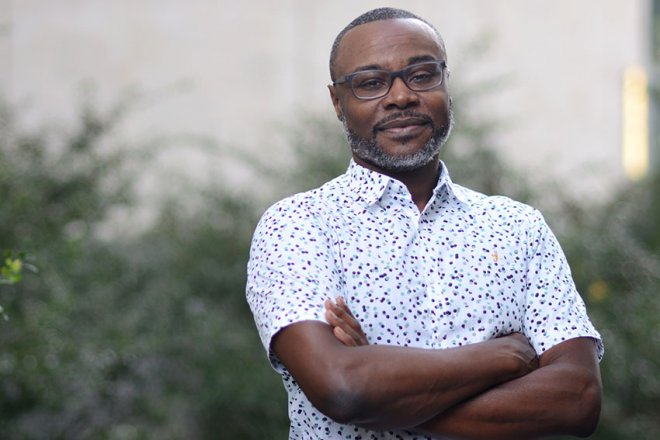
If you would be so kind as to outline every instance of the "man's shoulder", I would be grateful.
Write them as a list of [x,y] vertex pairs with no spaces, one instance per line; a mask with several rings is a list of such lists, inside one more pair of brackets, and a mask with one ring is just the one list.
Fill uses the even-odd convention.
[[541,216],[540,212],[529,204],[516,200],[504,195],[487,195],[457,184],[453,184],[452,188],[457,198],[465,203],[471,213],[478,215],[487,215],[492,218],[506,220],[512,220],[517,222],[525,220],[530,221],[534,221]]
[[276,202],[267,209],[262,217],[262,222],[265,219],[288,219],[292,221],[313,217],[323,216],[334,210],[333,206],[338,205],[337,201],[345,194],[343,190],[344,183],[342,175],[329,181],[317,188],[297,193],[286,197]]

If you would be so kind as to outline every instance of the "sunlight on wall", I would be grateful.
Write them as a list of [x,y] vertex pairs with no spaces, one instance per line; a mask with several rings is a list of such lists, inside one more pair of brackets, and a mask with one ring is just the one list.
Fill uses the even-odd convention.
[[630,66],[624,71],[623,88],[623,127],[622,162],[625,173],[631,180],[637,180],[644,176],[648,170],[649,164],[649,109],[648,80],[646,72],[641,66]]

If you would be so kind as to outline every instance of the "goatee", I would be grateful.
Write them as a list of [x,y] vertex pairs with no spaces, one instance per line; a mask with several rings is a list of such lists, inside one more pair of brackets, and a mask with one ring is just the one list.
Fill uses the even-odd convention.
[[[432,135],[422,148],[413,153],[400,155],[388,154],[376,140],[376,129],[370,138],[360,137],[348,126],[346,120],[342,118],[343,127],[352,151],[355,156],[383,170],[391,172],[407,172],[420,168],[432,161],[439,153],[442,146],[446,141],[453,125],[453,113],[450,107],[447,124],[437,128],[430,117],[410,110],[397,113],[389,116],[387,120],[406,117],[421,118],[431,125]],[[405,143],[411,139],[403,138],[400,143]],[[380,121],[376,126],[384,122]]]

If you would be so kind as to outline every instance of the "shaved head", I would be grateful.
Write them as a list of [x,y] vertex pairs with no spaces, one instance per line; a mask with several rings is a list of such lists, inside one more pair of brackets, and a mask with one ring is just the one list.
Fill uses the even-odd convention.
[[339,48],[345,34],[352,29],[356,27],[367,23],[384,20],[397,19],[413,19],[421,21],[430,27],[437,37],[440,45],[444,52],[446,53],[443,40],[436,28],[432,24],[420,17],[408,11],[389,7],[384,7],[371,10],[359,16],[352,21],[338,34],[333,43],[331,50],[329,63],[330,75],[333,82],[336,78],[335,71],[335,64]]

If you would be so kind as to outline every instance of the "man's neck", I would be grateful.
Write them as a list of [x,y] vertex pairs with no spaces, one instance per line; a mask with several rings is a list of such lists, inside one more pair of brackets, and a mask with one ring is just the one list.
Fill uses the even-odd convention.
[[383,170],[354,156],[354,161],[358,164],[373,171],[383,174],[400,181],[407,187],[412,197],[413,201],[421,213],[431,198],[439,177],[440,171],[440,163],[438,155],[427,164],[420,168],[406,172],[395,172]]

